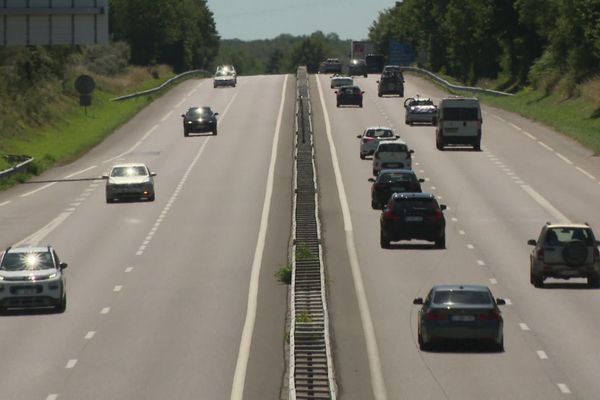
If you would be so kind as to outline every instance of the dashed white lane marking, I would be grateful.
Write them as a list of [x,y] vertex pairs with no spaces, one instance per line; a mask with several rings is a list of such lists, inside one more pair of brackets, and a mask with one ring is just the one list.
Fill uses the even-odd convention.
[[419,173],[421,173],[421,174],[425,172],[425,171],[421,169],[420,171],[419,169]]
[[95,188],[91,187],[87,187],[89,188],[84,189],[84,192],[91,192],[95,190]]
[[554,149],[548,145],[541,141],[538,141],[538,145],[539,144],[543,147],[552,152],[554,152]]
[[512,305],[512,301],[508,298],[504,298],[506,305]]
[[570,165],[574,164],[573,163],[573,162],[563,155],[557,152],[555,152],[555,155],[562,159],[565,162]]
[[566,384],[562,383],[557,383],[557,385],[562,394],[571,394],[571,392],[569,388]]
[[46,399],[47,400],[57,400],[58,398],[58,394],[49,394]]
[[161,122],[167,121],[165,120],[168,119],[173,112],[173,110],[170,111],[161,118]]
[[145,140],[152,132],[158,128],[158,123],[151,128],[142,136],[141,140]]
[[506,175],[510,176],[514,176],[515,174],[515,173],[511,171],[508,171],[507,170]]
[[482,260],[477,260],[477,264],[480,266],[484,266],[485,264],[486,263]]
[[125,270],[126,273],[128,273],[132,271],[133,271],[133,267],[127,267]]
[[136,256],[139,256],[143,254],[143,251],[138,250],[136,253]]
[[108,314],[110,311],[110,307],[105,307],[99,312],[102,314]]
[[436,190],[436,187],[434,186],[429,187],[432,189],[430,190]]
[[465,235],[466,234],[465,231],[461,230],[460,230],[457,232],[461,235]]
[[542,350],[537,350],[536,352],[539,358],[543,360],[549,359],[548,358],[548,357],[546,353]]
[[53,182],[45,185],[36,189],[21,195],[19,196],[22,197],[27,197],[40,191],[48,188],[56,184],[58,182]]
[[115,285],[113,289],[113,292],[120,292],[123,288],[123,286],[121,285]]
[[80,202],[85,201],[83,200],[87,200],[83,197],[79,197],[75,199],[75,201]]
[[65,211],[67,212],[71,212],[71,213],[75,211],[77,209],[73,207],[69,207],[71,208],[66,208]]
[[187,99],[185,98],[183,99],[178,103],[174,106],[174,109],[181,107],[186,100],[187,102]]
[[37,244],[42,241],[45,237],[55,229],[69,217],[73,212],[63,212],[45,226],[36,232],[26,238],[16,245],[20,245],[25,243],[32,244]]
[[474,245],[472,244],[467,244],[467,246],[466,244],[467,248],[471,250],[474,249]]
[[516,180],[515,183],[521,185],[525,183],[524,181],[520,180]]
[[570,223],[569,219],[557,209],[547,200],[528,185],[521,185],[521,188],[551,215],[556,219],[556,222],[563,223]]
[[66,369],[70,369],[74,368],[77,363],[78,360],[76,359],[72,359],[68,361],[65,367]]
[[8,204],[12,202],[10,200],[6,200],[8,201],[5,201],[1,203],[0,202],[0,206],[3,206]]
[[84,173],[97,167],[98,166],[94,165],[89,167],[71,174],[64,177],[63,179],[68,179],[78,175]]
[[533,140],[537,140],[537,138],[535,136],[528,132],[524,130],[520,131],[526,136]]
[[453,218],[452,216],[451,221],[456,222],[458,221],[458,219],[454,217]]
[[516,180],[520,180],[522,179],[518,176],[514,175],[510,177],[512,178],[510,179]]
[[524,130],[520,127],[512,123],[508,122],[509,125],[515,129],[519,131],[520,131]]
[[523,323],[519,323],[519,328],[520,326],[521,330],[526,331],[530,331],[530,329],[527,324]]
[[490,278],[489,280],[490,284],[494,285],[498,284],[498,281],[494,278]]
[[95,335],[96,332],[94,331],[88,331],[84,338],[87,340],[88,340],[92,339]]
[[240,343],[233,380],[230,398],[232,400],[243,400],[246,373],[248,364],[257,312],[257,305],[260,275],[266,241],[271,204],[273,195],[274,177],[284,108],[285,102],[285,97],[288,79],[288,75],[286,75],[283,82],[281,94],[281,98],[273,136],[270,161],[267,176],[264,199],[255,251],[251,268],[246,313]]
[[70,203],[69,206],[74,207],[76,207],[82,204],[81,202],[72,202],[74,203]]
[[596,179],[596,177],[587,171],[579,167],[576,167],[577,170],[588,177],[588,178],[592,179]]
[[359,312],[365,338],[373,396],[375,400],[386,400],[387,396],[374,326],[370,311],[360,267],[356,247],[354,240],[352,223],[346,194],[340,169],[337,153],[332,135],[331,124],[325,101],[321,83],[317,76],[317,85],[325,123],[325,129],[329,145],[339,199],[343,217],[344,228],[346,235],[346,244],[357,300],[358,300]]

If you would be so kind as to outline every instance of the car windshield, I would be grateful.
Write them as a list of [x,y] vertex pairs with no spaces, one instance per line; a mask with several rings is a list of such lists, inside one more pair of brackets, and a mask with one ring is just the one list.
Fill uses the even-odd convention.
[[409,212],[414,211],[430,213],[434,213],[435,211],[439,210],[439,206],[436,200],[432,198],[406,198],[400,197],[395,199],[394,203],[394,207],[393,211],[394,215],[401,215],[408,211]]
[[17,253],[9,253],[4,256],[0,269],[6,271],[42,270],[54,268],[52,258],[50,252],[19,252]]
[[392,131],[388,129],[368,129],[365,136],[369,137],[382,138],[393,137],[394,135]]
[[380,173],[378,177],[378,182],[393,182],[391,183],[400,182],[416,182],[417,180],[415,175],[411,173]]
[[206,108],[199,108],[197,109],[189,110],[187,114],[189,119],[190,118],[200,118],[204,117],[204,118],[208,117],[212,114],[211,113],[210,109]]
[[346,94],[351,94],[360,93],[360,89],[355,87],[343,87],[342,90],[343,93]]
[[341,86],[348,85],[352,85],[353,81],[352,79],[348,78],[336,78],[334,81],[334,83]]
[[147,176],[148,174],[147,169],[143,166],[130,166],[126,167],[116,167],[112,169],[110,177],[118,177],[139,176]]
[[578,240],[583,242],[587,245],[593,245],[593,241],[592,236],[589,230],[584,228],[556,228],[549,230],[546,236],[546,244],[556,244],[556,245],[569,243],[574,240]]
[[407,147],[405,144],[395,143],[388,143],[384,144],[380,144],[378,147],[377,152],[381,153],[382,152],[407,152]]
[[481,305],[488,305],[492,304],[492,298],[488,292],[479,290],[437,290],[433,298],[433,303],[440,304],[458,304]]
[[478,109],[473,107],[466,108],[456,108],[453,107],[449,108],[444,108],[444,120],[453,121],[478,121]]
[[220,77],[223,76],[227,76],[231,75],[231,72],[227,70],[221,70],[216,73],[216,76]]

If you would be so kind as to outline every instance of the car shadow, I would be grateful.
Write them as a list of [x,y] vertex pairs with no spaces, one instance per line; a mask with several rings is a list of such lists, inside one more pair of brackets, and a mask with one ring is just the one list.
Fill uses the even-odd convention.
[[27,308],[25,309],[14,309],[4,310],[0,311],[0,317],[22,317],[27,316],[40,315],[57,314],[57,311],[53,308]]
[[597,288],[593,288],[588,285],[587,282],[544,282],[543,286],[539,289],[573,289],[584,290],[586,289],[591,290],[598,290]]
[[477,152],[481,152],[484,150],[478,150],[474,148],[471,146],[453,146],[451,147],[444,147],[444,151],[456,152],[463,151]]
[[413,244],[399,243],[393,244],[394,243],[390,244],[390,249],[393,250],[430,250],[435,249],[433,250],[437,250],[439,249],[434,245],[436,244]]
[[198,133],[194,133],[190,132],[189,134],[188,132],[188,137],[201,137],[210,136],[214,136],[212,132]]
[[425,351],[433,353],[456,353],[469,354],[492,353],[501,353],[505,350],[499,350],[493,342],[487,341],[465,340],[444,340],[442,341],[436,341],[430,344],[428,349]]

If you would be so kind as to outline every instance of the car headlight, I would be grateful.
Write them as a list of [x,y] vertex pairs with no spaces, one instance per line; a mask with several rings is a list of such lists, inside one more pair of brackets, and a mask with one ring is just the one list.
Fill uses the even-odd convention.
[[56,273],[54,273],[50,275],[46,278],[49,279],[53,279],[57,277],[59,275]]
[[188,120],[187,122],[188,124],[192,124],[192,121]]
[[2,276],[0,276],[0,281],[3,281],[4,279],[4,277]]

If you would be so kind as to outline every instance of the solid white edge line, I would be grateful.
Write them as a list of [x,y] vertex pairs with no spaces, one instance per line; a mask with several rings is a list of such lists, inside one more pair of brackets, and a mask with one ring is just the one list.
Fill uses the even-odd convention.
[[541,195],[534,190],[534,189],[527,185],[520,185],[521,188],[541,206],[553,217],[557,220],[554,222],[565,223],[570,223],[570,220]]
[[111,158],[106,160],[102,161],[102,163],[106,163],[111,162],[115,160],[123,157],[137,148],[142,142],[142,140],[140,140],[126,151]]
[[267,182],[258,236],[251,271],[248,294],[248,300],[245,320],[242,332],[230,398],[232,400],[242,400],[250,351],[256,316],[260,273],[263,254],[266,242],[266,237],[273,191],[275,167],[277,159],[277,151],[282,120],[282,116],[284,109],[288,75],[285,75],[281,93],[281,98],[271,150],[271,156],[267,178]]
[[3,206],[8,204],[12,202],[10,200],[6,200],[8,201],[5,201],[1,203],[0,202],[0,206]]
[[80,174],[81,174],[90,170],[96,168],[96,165],[94,165],[79,171],[66,176],[62,179],[68,179]]
[[179,103],[177,103],[174,107],[174,109],[181,107],[182,104],[186,101],[187,101],[187,98],[182,99]]
[[19,246],[25,244],[35,245],[42,241],[45,237],[68,218],[73,212],[63,212],[60,214],[46,225],[34,233],[14,245]]
[[165,120],[168,119],[173,112],[173,110],[170,111],[161,118],[161,122],[167,121]]
[[145,140],[153,131],[157,129],[159,125],[157,124],[152,127],[152,128],[147,131],[141,139],[141,140]]
[[366,295],[366,291],[362,277],[355,242],[353,236],[353,230],[348,203],[342,177],[334,141],[333,140],[330,121],[320,81],[319,76],[316,77],[320,100],[322,107],[326,133],[330,149],[331,156],[343,218],[346,237],[346,244],[357,298],[358,302],[363,329],[365,337],[373,393],[375,400],[386,400],[387,396],[376,338],[375,331]]
[[19,196],[23,198],[31,195],[45,189],[50,187],[56,184],[58,182],[51,182],[53,183],[49,183],[41,187],[26,193]]

